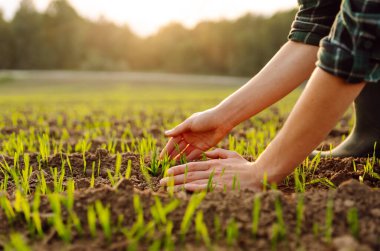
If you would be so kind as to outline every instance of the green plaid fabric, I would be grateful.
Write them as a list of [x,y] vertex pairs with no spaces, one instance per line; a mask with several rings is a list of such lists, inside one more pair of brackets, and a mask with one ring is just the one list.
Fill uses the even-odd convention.
[[293,41],[319,46],[317,66],[334,75],[342,78],[349,83],[370,82],[380,82],[380,0],[298,0],[299,4],[299,10],[294,21],[288,38]]

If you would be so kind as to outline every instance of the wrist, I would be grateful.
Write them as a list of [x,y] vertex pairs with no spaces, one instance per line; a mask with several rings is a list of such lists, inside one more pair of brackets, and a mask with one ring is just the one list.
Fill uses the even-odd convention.
[[231,113],[230,109],[227,107],[221,104],[218,105],[212,109],[215,119],[217,122],[217,126],[219,130],[226,134],[230,132],[237,124],[234,121],[234,117]]

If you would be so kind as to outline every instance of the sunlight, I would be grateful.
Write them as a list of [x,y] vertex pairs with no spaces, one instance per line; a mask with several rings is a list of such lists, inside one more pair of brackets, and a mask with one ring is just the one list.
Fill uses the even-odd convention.
[[[226,18],[235,18],[249,12],[253,12],[263,14],[270,14],[279,10],[294,8],[297,4],[297,0],[269,0],[265,1],[255,0],[248,1],[244,0],[194,0],[190,1],[178,0],[163,0],[159,1],[149,0],[141,0],[137,1],[125,0],[68,0],[81,15],[93,19],[97,19],[101,16],[120,24],[126,23],[137,33],[144,36],[154,33],[160,27],[170,22],[180,22],[188,27],[192,27],[201,20],[210,19],[212,20]],[[5,15],[8,19],[18,6],[18,1],[0,0],[0,8],[4,9]],[[51,0],[35,0],[34,2],[39,10],[44,10]]]

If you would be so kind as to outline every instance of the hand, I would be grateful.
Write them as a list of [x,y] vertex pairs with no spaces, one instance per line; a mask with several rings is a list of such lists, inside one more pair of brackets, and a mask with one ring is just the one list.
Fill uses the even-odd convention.
[[223,121],[223,116],[219,114],[216,108],[215,108],[194,114],[173,129],[165,132],[165,136],[171,137],[165,147],[160,154],[160,158],[163,158],[166,154],[171,158],[178,159],[180,155],[185,155],[187,160],[194,160],[199,158],[202,153],[213,147],[222,140],[225,136],[232,128],[227,122]]
[[208,190],[210,177],[213,173],[212,182],[212,188],[219,190],[229,190],[235,188],[255,190],[259,190],[263,187],[255,174],[255,168],[254,164],[246,160],[236,152],[222,149],[217,149],[205,153],[208,158],[212,160],[197,162],[192,162],[182,165],[175,166],[167,170],[167,175],[173,177],[166,177],[160,180],[160,184],[164,186],[170,184],[170,179],[173,179],[174,183],[174,189],[179,190],[183,187],[189,191],[195,191]]

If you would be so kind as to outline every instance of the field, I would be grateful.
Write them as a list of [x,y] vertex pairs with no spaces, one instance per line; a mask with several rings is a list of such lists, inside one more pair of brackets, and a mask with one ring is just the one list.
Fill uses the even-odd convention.
[[[186,77],[164,78],[160,75],[123,79],[119,76],[108,80],[99,76],[94,78],[60,75],[20,75],[16,77],[1,75],[0,82],[0,249],[11,250],[242,250],[380,250],[380,161],[374,155],[367,158],[321,158],[307,159],[282,183],[276,187],[269,185],[260,193],[241,190],[238,183],[233,191],[220,192],[210,191],[191,194],[184,191],[176,192],[162,188],[157,181],[165,175],[165,170],[173,164],[168,160],[158,161],[157,154],[167,141],[163,133],[193,113],[213,106],[245,82],[238,79],[225,80],[210,78],[204,84],[201,77],[186,81]],[[220,147],[236,151],[253,161],[265,148],[281,127],[301,91],[297,90],[287,98],[237,127],[220,143]],[[350,110],[320,146],[329,149],[346,138],[353,123]]]

